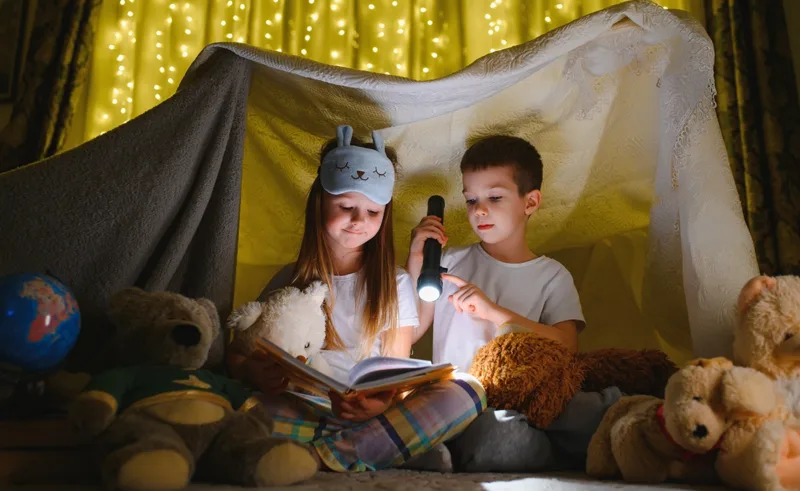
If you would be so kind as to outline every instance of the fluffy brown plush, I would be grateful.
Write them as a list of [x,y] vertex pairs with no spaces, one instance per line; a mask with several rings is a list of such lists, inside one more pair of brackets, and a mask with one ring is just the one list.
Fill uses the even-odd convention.
[[585,353],[572,354],[558,342],[540,337],[532,333],[513,332],[499,336],[480,349],[474,358],[470,371],[484,386],[489,406],[502,409],[514,409],[525,415],[529,423],[538,428],[546,428],[562,413],[568,403],[578,391],[597,391],[616,385],[624,394],[644,394],[662,398],[668,378],[679,369],[663,352],[656,350],[603,349]]

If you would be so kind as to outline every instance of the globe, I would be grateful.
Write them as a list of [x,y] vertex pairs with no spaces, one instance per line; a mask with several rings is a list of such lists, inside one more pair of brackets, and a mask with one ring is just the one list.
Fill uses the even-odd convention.
[[47,275],[24,273],[0,277],[0,368],[13,372],[36,373],[44,372],[54,368],[62,362],[75,344],[80,330],[80,312],[74,295],[63,283]]

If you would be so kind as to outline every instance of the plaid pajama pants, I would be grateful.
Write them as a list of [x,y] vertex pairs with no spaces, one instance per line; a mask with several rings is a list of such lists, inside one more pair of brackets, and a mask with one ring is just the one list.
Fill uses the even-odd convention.
[[329,399],[288,392],[276,397],[262,397],[262,403],[273,420],[273,436],[284,437],[311,445],[328,468],[335,471],[372,471],[399,466],[413,457],[424,453],[436,445],[457,436],[486,409],[486,396],[481,384],[469,374],[457,373],[454,379],[426,386],[414,392],[379,416],[360,423],[338,420],[333,416]]

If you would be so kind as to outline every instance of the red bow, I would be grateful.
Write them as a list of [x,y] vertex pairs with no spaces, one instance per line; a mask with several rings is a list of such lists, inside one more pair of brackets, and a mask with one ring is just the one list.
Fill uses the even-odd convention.
[[681,454],[681,458],[685,463],[699,456],[708,455],[719,450],[722,443],[722,438],[718,441],[712,449],[704,453],[697,453],[686,449],[676,442],[672,437],[667,429],[664,414],[664,404],[659,405],[659,406],[655,416],[660,429],[670,442],[680,449]]

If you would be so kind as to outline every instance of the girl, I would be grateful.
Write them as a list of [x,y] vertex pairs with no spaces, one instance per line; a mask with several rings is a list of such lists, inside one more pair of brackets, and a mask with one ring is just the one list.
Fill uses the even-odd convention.
[[[289,284],[303,288],[317,279],[328,283],[330,295],[324,306],[327,320],[326,347],[322,354],[339,379],[346,379],[348,371],[362,358],[380,355],[410,357],[413,331],[418,325],[415,294],[409,274],[396,268],[392,227],[392,195],[395,177],[396,156],[391,148],[386,149],[379,135],[373,131],[373,144],[366,144],[354,139],[350,126],[339,126],[336,139],[327,143],[321,152],[319,174],[311,186],[306,208],[304,233],[297,262],[284,268],[269,283],[260,297]],[[335,471],[366,471],[398,466],[458,434],[486,408],[485,393],[475,378],[460,373],[456,379],[424,387],[401,400],[393,393],[385,393],[347,403],[332,395],[331,399],[303,397],[285,391],[286,381],[275,365],[266,360],[247,358],[236,352],[235,340],[229,351],[228,361],[231,374],[269,394],[263,401],[273,420],[273,435],[288,437],[311,445],[323,467]]]

